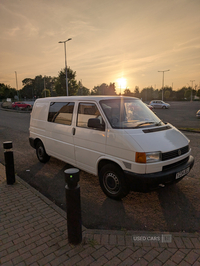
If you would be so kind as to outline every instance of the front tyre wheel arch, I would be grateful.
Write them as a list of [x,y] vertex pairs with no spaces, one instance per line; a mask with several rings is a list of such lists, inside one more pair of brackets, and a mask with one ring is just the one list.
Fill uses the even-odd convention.
[[112,163],[110,163],[105,165],[100,169],[99,176],[99,180],[101,188],[106,195],[107,196],[113,199],[118,200],[122,199],[124,197],[129,193],[129,189],[126,182],[124,173],[120,167]]

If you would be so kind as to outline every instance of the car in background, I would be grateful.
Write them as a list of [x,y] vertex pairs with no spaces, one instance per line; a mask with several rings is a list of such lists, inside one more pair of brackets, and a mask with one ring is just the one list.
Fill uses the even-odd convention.
[[31,110],[32,108],[32,106],[31,105],[24,102],[13,102],[12,104],[12,108],[18,110]]
[[196,114],[196,117],[199,118],[200,118],[200,110],[198,110]]
[[159,100],[152,100],[150,103],[151,106],[153,106],[153,108],[159,108],[166,109],[170,108],[170,104],[163,102],[165,101]]
[[1,107],[7,109],[11,109],[12,107],[12,102],[6,101],[1,103]]

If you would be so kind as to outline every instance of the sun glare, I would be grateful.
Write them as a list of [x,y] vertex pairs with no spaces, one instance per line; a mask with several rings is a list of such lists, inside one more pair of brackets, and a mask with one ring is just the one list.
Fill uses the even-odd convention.
[[126,79],[122,77],[122,78],[117,79],[117,85],[119,86],[116,86],[120,89],[126,89],[127,85],[127,80]]

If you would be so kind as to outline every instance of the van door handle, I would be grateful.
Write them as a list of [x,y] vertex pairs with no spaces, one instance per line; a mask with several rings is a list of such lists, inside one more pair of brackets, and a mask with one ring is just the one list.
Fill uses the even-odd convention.
[[74,128],[72,128],[72,134],[75,135],[76,129]]

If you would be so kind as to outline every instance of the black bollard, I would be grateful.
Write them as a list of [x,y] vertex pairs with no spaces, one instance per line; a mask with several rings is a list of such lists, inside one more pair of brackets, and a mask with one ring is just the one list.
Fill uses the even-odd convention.
[[80,187],[78,183],[79,179],[80,181],[79,174],[79,170],[75,168],[71,168],[64,171],[65,175],[65,180],[67,184],[65,187],[66,194],[67,216],[67,217],[68,239],[70,244],[77,245],[82,242],[82,229],[81,212],[80,191]]
[[14,184],[15,182],[15,177],[14,162],[14,158],[12,148],[12,141],[8,141],[3,143],[4,150],[5,166],[6,174],[7,184],[10,185]]

